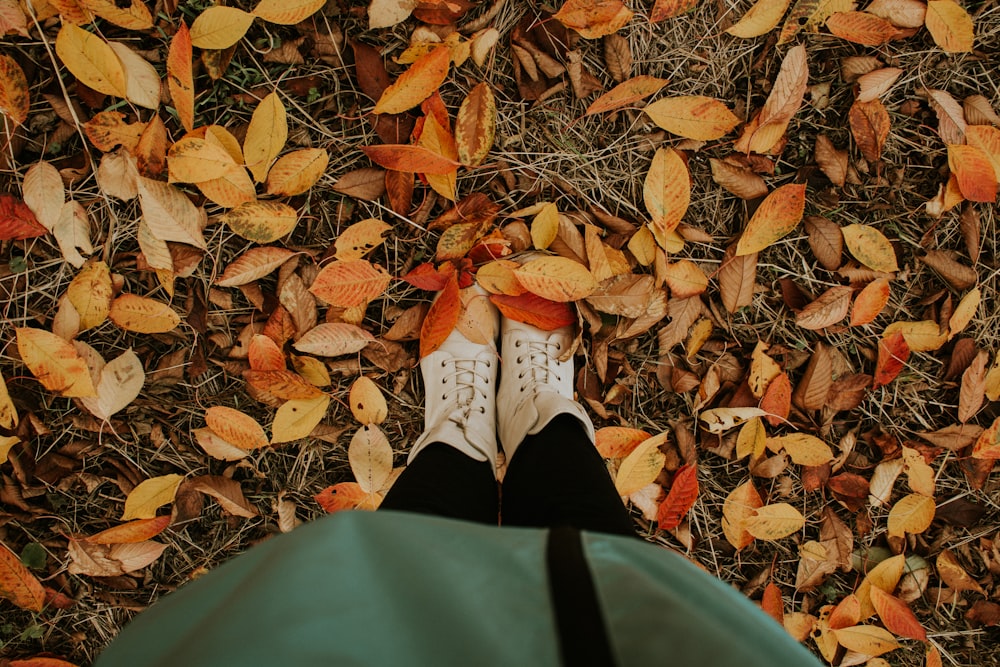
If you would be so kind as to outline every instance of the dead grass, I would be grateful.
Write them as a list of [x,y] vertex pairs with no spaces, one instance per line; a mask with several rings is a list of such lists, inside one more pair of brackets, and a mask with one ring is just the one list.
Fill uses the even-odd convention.
[[[30,510],[0,505],[0,538],[14,547],[37,541],[48,549],[47,585],[72,593],[76,606],[37,617],[5,605],[0,630],[0,656],[25,657],[45,650],[88,664],[136,610],[277,532],[275,504],[282,490],[297,504],[299,520],[310,520],[322,513],[311,497],[326,485],[350,479],[345,436],[337,445],[308,441],[258,453],[236,465],[209,460],[189,438],[211,405],[239,407],[266,424],[272,412],[247,397],[242,377],[228,369],[227,346],[253,314],[252,306],[236,292],[232,311],[207,303],[208,354],[206,371],[151,382],[115,423],[115,432],[95,432],[72,402],[42,392],[8,347],[0,364],[22,415],[30,414],[50,431],[31,440],[36,462],[74,443],[86,444],[67,477],[45,484],[24,470],[2,468],[4,488],[20,489]],[[946,153],[931,116],[908,117],[898,109],[925,87],[945,89],[958,98],[978,92],[1000,107],[1000,5],[985,2],[976,13],[977,46],[986,57],[944,56],[925,34],[878,49],[859,48],[828,36],[807,35],[811,84],[830,82],[829,106],[804,105],[789,128],[789,142],[768,182],[772,188],[802,176],[811,183],[807,213],[878,226],[901,245],[903,263],[888,308],[874,324],[826,336],[853,370],[871,372],[878,335],[889,321],[926,317],[924,298],[948,287],[916,258],[923,246],[965,252],[954,213],[935,224],[921,209],[946,175]],[[489,163],[509,165],[519,186],[497,191],[501,176],[494,169],[466,170],[459,176],[459,192],[491,192],[507,212],[543,200],[557,201],[561,210],[601,208],[624,218],[643,221],[642,184],[654,147],[675,144],[635,109],[581,119],[587,104],[567,90],[536,105],[520,101],[506,44],[511,30],[535,4],[509,0],[492,23],[505,37],[484,68],[463,67],[441,91],[452,111],[479,80],[491,82],[499,98],[497,141]],[[212,86],[199,120],[234,127],[248,122],[253,106],[232,99],[292,76],[316,76],[315,100],[288,96],[291,143],[324,146],[332,152],[331,168],[301,207],[306,220],[287,245],[322,253],[346,224],[372,216],[393,222],[396,234],[377,258],[395,274],[433,255],[434,242],[421,223],[396,217],[382,202],[353,201],[328,189],[341,174],[368,164],[356,148],[378,140],[358,115],[372,104],[358,91],[351,66],[310,63],[291,67],[268,64],[247,45],[265,37],[258,25],[239,48],[225,80]],[[818,592],[793,596],[799,542],[815,538],[820,513],[829,504],[850,524],[852,515],[820,492],[804,493],[794,465],[777,480],[757,480],[761,493],[796,505],[809,520],[803,534],[775,543],[757,542],[737,554],[721,532],[722,503],[732,489],[749,478],[745,465],[703,451],[699,461],[701,496],[690,516],[691,549],[636,516],[649,539],[681,551],[727,582],[757,596],[770,575],[783,589],[789,609],[813,612],[854,589],[856,573],[836,573]],[[744,115],[762,105],[784,54],[767,37],[743,42],[721,34],[750,4],[706,0],[687,15],[654,27],[638,17],[625,30],[635,61],[632,72],[670,79],[669,93],[717,97]],[[257,519],[234,519],[209,502],[200,517],[159,536],[171,548],[138,579],[97,580],[66,575],[65,533],[89,534],[108,527],[119,514],[130,474],[142,478],[169,473],[229,475],[240,481],[249,500],[262,512]],[[839,147],[850,145],[846,114],[853,96],[838,69],[843,56],[874,53],[905,71],[888,101],[894,127],[882,163],[839,192],[839,204],[825,208],[812,193],[829,186],[821,174],[805,174],[817,133],[827,133]],[[725,348],[747,361],[757,338],[798,351],[810,351],[821,337],[797,328],[777,285],[786,277],[814,295],[841,280],[817,265],[803,236],[792,235],[761,254],[755,303],[717,324],[714,347],[694,360],[707,368]],[[956,422],[957,384],[940,380],[948,351],[915,354],[901,378],[824,427],[828,441],[878,428],[902,439]],[[4,261],[26,254],[29,267],[20,273],[0,266],[1,339],[10,346],[15,326],[48,326],[56,304],[74,274],[45,240],[3,246]],[[689,155],[694,190],[686,222],[712,235],[713,243],[690,243],[682,254],[712,272],[751,211],[712,182],[708,159],[732,152],[725,140],[700,147]],[[636,375],[622,379],[633,389],[614,410],[620,422],[658,432],[692,416],[696,396],[666,391],[655,379],[659,354],[654,331],[618,347]],[[90,177],[75,187],[74,197],[89,204],[103,255],[139,294],[157,289],[152,274],[134,271],[136,205],[107,199]],[[995,539],[1000,518],[995,478],[981,490],[970,489],[952,455],[940,469],[938,499],[967,498],[987,510],[976,526],[935,528],[914,540],[910,549],[929,558],[943,548],[975,547],[980,539]],[[963,608],[924,599],[913,604],[948,665],[987,665],[1000,660],[993,637],[966,624]],[[998,289],[997,208],[980,205],[983,246],[979,270],[984,306],[965,334],[993,354],[1000,348],[1000,316],[994,307]],[[390,422],[384,425],[400,461],[422,426],[422,392],[416,371],[387,375],[365,365],[390,397]],[[186,327],[177,335],[133,338],[107,323],[86,336],[107,355],[133,346],[151,372],[169,353],[188,349],[202,337]],[[209,230],[211,252],[188,280],[179,281],[174,304],[184,312],[206,297],[209,284],[247,244],[217,225]],[[408,24],[371,35],[357,16],[332,14],[326,21],[395,55],[408,41]],[[370,307],[366,323],[377,333],[388,327],[386,308],[411,305],[427,296],[395,283],[384,300]],[[351,379],[337,376],[328,424],[350,426],[352,420],[343,399]],[[580,41],[586,67],[610,89],[600,41]],[[3,173],[13,191],[39,151],[30,144]],[[855,542],[862,549],[884,543],[885,509],[865,509],[876,529]],[[911,641],[908,648],[886,656],[893,665],[922,665],[922,650]],[[51,70],[40,41],[19,40],[18,52]],[[42,133],[54,126],[48,107],[36,95],[32,118]],[[82,146],[73,134],[49,158],[72,160]],[[714,282],[705,298],[724,314]],[[996,406],[985,407],[977,422],[988,426]]]

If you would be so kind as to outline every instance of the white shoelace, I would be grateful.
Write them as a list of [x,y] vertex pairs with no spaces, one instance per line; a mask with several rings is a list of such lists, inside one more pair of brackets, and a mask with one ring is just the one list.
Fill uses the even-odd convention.
[[521,382],[520,391],[524,392],[532,382],[543,386],[549,384],[550,376],[557,382],[561,381],[560,377],[555,374],[550,364],[561,350],[561,343],[550,340],[539,341],[535,340],[529,340],[515,342],[515,348],[527,347],[526,351],[515,358],[515,363],[519,366],[528,361],[528,366],[519,373],[518,378]]
[[[487,395],[484,386],[488,386],[491,380],[489,372],[492,362],[486,360],[471,358],[452,358],[441,362],[442,368],[452,366],[442,379],[442,384],[447,385],[450,380],[454,379],[454,386],[441,394],[441,399],[447,402],[452,395],[457,394],[456,400],[459,410],[458,414],[454,413],[451,418],[461,426],[468,421],[469,416],[478,395],[482,404],[486,401]],[[480,404],[479,412],[484,415],[486,411],[484,406]],[[482,373],[479,367],[484,367]]]

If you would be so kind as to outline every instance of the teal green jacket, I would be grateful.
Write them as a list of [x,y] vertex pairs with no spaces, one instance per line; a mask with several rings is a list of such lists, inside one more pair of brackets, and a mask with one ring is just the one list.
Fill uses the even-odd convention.
[[169,667],[284,665],[296,667],[345,665],[520,665],[596,664],[728,667],[814,667],[820,662],[745,597],[672,552],[636,539],[564,529],[501,528],[416,514],[379,511],[336,513],[263,543],[168,596],[137,617],[98,659],[97,667],[153,665]]

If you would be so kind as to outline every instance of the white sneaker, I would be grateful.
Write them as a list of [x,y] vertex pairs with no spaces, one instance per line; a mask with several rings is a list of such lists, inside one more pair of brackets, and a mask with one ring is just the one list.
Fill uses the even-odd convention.
[[573,342],[573,328],[569,326],[552,331],[544,331],[532,325],[519,322],[504,317],[501,321],[501,371],[500,386],[497,397],[499,438],[508,462],[527,435],[537,434],[558,415],[571,414],[582,423],[590,440],[594,442],[594,427],[582,405],[573,400],[574,368],[572,356],[561,362],[560,357],[567,354]]
[[[496,431],[496,385],[498,357],[495,341],[491,344],[482,344],[471,341],[456,328],[437,350],[423,358],[420,363],[425,389],[425,430],[411,448],[408,458],[409,464],[425,446],[435,442],[445,443],[476,460],[487,461],[495,467],[498,449]],[[499,330],[499,313],[491,302],[489,311],[494,319],[492,332]],[[486,292],[477,287],[480,293],[476,298],[487,299]]]

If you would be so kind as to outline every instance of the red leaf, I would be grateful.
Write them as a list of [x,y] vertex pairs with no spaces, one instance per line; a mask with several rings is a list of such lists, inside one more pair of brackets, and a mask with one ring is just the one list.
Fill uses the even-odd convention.
[[768,385],[759,407],[769,413],[765,418],[772,426],[778,426],[786,421],[790,411],[792,390],[791,383],[786,373],[779,373]]
[[902,333],[898,332],[879,340],[878,355],[874,377],[873,388],[888,384],[894,380],[903,369],[910,354],[910,350]]
[[872,586],[870,592],[871,602],[886,628],[898,636],[921,641],[927,641],[926,632],[912,611],[903,601],[880,589],[876,586]]
[[529,292],[518,296],[495,294],[489,297],[504,316],[510,319],[530,324],[546,331],[550,331],[575,323],[577,318],[570,305],[566,303],[554,302]]
[[693,505],[698,496],[699,490],[696,466],[684,465],[677,470],[671,487],[667,496],[658,508],[657,521],[660,529],[665,530],[676,528]]
[[[419,289],[430,291],[440,291],[445,288],[453,272],[444,271],[440,271],[430,262],[419,265],[400,278],[402,280]],[[441,268],[448,267],[452,267],[452,264],[446,264]]]
[[780,624],[784,623],[782,594],[779,587],[771,581],[765,588],[761,602],[761,609]]
[[0,240],[21,240],[41,236],[48,233],[47,229],[38,222],[33,212],[17,197],[3,193],[0,197]]
[[398,171],[428,174],[447,174],[455,172],[460,164],[456,161],[442,156],[421,146],[416,146],[401,144],[391,144],[389,145],[365,146],[360,148],[372,161],[384,168]]
[[446,285],[428,311],[421,328],[420,339],[420,357],[423,358],[437,350],[456,326],[458,321],[461,309],[461,302],[457,274],[452,273]]

